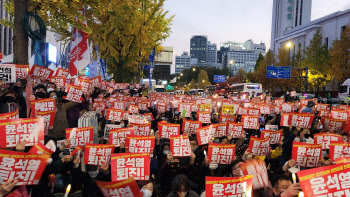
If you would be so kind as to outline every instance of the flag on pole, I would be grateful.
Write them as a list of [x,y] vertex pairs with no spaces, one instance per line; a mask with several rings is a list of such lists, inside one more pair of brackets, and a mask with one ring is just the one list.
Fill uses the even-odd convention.
[[[74,27],[73,30],[73,36],[71,44],[70,65],[69,64],[70,75],[72,76],[77,75],[79,71],[83,70],[90,62],[90,53],[88,41],[89,36],[88,33],[84,32],[76,27]],[[84,26],[86,26],[86,22],[84,22]],[[84,15],[84,10],[83,13]]]
[[177,77],[175,77],[171,80],[170,81],[169,83],[176,83],[177,81]]
[[151,63],[151,65],[149,73],[149,90],[151,90],[152,86],[152,82],[151,82],[153,70],[153,64],[155,56],[155,46],[149,56],[149,59]]

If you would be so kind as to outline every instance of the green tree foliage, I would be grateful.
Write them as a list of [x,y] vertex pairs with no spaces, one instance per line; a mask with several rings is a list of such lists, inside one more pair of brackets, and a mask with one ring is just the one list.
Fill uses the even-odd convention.
[[257,70],[252,74],[252,78],[251,80],[262,84],[263,88],[266,90],[272,91],[275,86],[275,85],[271,79],[270,80],[266,78],[266,72],[267,66],[269,66],[273,65],[275,61],[273,52],[270,49],[266,54],[263,60],[258,63]]
[[254,71],[256,71],[260,62],[264,60],[264,56],[260,53],[256,62],[254,69]]
[[332,48],[330,51],[330,57],[331,55],[330,61],[331,67],[330,71],[333,76],[339,81],[342,82],[348,78],[350,78],[350,27],[348,26],[347,25],[344,31],[341,36],[341,40],[335,40],[333,43]]
[[198,76],[197,81],[199,87],[197,88],[201,89],[205,89],[207,85],[211,85],[210,81],[209,80],[207,72],[205,70],[201,69]]

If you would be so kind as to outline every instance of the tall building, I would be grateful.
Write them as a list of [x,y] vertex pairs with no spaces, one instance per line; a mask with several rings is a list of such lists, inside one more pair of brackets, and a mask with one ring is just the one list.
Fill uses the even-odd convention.
[[173,47],[163,47],[161,52],[155,55],[154,66],[152,77],[153,79],[157,80],[157,82],[161,80],[170,80],[170,78],[171,66],[173,62]]
[[190,68],[191,66],[191,56],[188,55],[188,52],[185,52],[185,50],[181,56],[175,56],[175,73],[178,73],[176,74],[183,72],[181,71],[185,69],[186,68]]
[[[1,25],[0,26],[0,53],[3,53],[4,56],[6,56],[13,53],[13,41],[12,43],[13,37],[13,30],[8,27]],[[12,20],[9,13],[6,11],[5,6],[5,1],[0,1],[0,19],[8,20]]]
[[264,43],[257,44],[255,43],[250,39],[245,42],[238,42],[234,41],[222,42],[221,44],[220,51],[222,55],[222,61],[223,65],[224,65],[231,69],[233,74],[237,74],[238,70],[241,69],[245,70],[246,72],[253,71],[255,66],[256,60],[257,60],[260,53],[264,55],[266,54],[266,47]]
[[311,10],[312,0],[273,0],[272,26],[271,29],[271,44],[270,49],[274,51],[277,43],[275,42],[276,38],[282,37],[285,31],[287,31],[310,22],[311,18]]
[[207,64],[210,66],[215,65],[217,62],[217,46],[214,42],[212,45],[210,41],[208,41],[207,47],[208,45],[207,56]]
[[198,60],[198,64],[202,65],[205,64],[206,64],[207,58],[207,51],[208,47],[207,42],[207,37],[205,36],[195,35],[197,36],[193,36],[190,41],[190,54],[191,58],[197,58]]

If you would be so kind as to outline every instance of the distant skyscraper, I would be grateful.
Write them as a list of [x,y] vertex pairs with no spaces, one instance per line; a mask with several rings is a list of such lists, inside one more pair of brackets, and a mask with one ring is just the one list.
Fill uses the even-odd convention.
[[217,46],[214,42],[212,45],[210,41],[208,41],[207,47],[208,45],[207,56],[207,64],[210,66],[215,65],[217,62]]
[[200,64],[201,65],[206,64],[207,58],[207,51],[208,47],[207,42],[207,37],[205,36],[193,36],[190,41],[190,54],[191,58],[197,58],[198,60],[198,64]]
[[276,45],[276,41],[275,43],[276,38],[282,37],[285,31],[286,31],[310,22],[311,18],[311,8],[312,0],[273,0],[273,6],[271,34],[271,45],[270,49],[274,52]]

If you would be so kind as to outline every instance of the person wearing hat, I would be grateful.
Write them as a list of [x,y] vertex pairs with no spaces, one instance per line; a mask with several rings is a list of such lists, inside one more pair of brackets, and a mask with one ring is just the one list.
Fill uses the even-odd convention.
[[313,114],[314,112],[313,113],[313,108],[315,105],[316,104],[312,101],[308,101],[307,106],[306,108],[301,111],[302,112],[310,113]]

